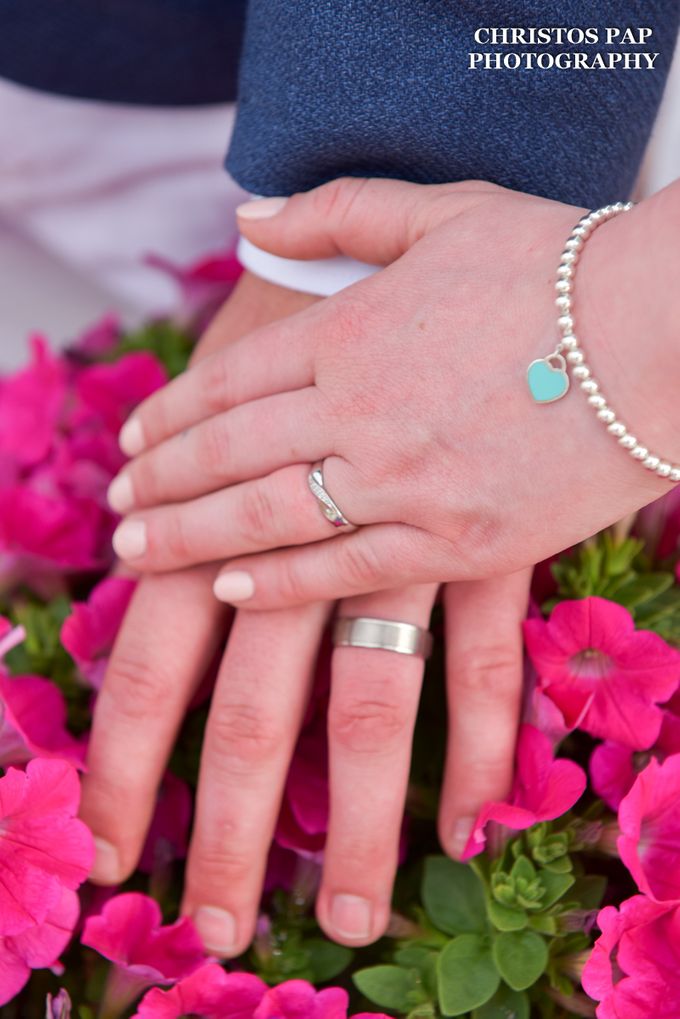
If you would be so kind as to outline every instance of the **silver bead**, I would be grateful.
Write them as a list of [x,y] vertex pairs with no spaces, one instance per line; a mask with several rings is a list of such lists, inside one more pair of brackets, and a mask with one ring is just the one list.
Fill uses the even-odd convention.
[[680,467],[674,466],[671,470],[669,477],[669,480],[675,483],[680,482]]
[[570,310],[571,302],[570,298],[565,295],[561,295],[557,297],[555,303],[560,311],[566,313]]
[[641,445],[636,445],[631,451],[631,456],[637,460],[641,461],[646,459],[649,454],[649,450],[645,447]]
[[583,243],[582,238],[570,236],[565,245],[565,249],[573,251],[578,251],[582,247]]
[[621,421],[615,420],[614,422],[608,425],[608,432],[617,438],[620,438],[626,434],[626,427]]
[[558,279],[555,285],[555,289],[560,293],[569,293],[571,290],[571,282],[566,279]]
[[597,410],[599,410],[606,407],[606,401],[604,396],[600,393],[596,393],[588,396],[588,401],[589,405],[593,407]]
[[609,408],[605,406],[597,412],[597,418],[601,421],[607,425],[609,425],[616,421],[616,416],[614,412]]
[[647,469],[653,471],[659,466],[660,462],[660,457],[653,455],[648,455],[646,459],[643,462],[643,466]]
[[589,232],[587,228],[581,220],[578,225],[573,229],[572,234],[573,237],[578,237],[585,238]]
[[568,352],[566,356],[566,360],[573,365],[578,365],[583,363],[585,359],[583,352],[577,349],[573,349]]
[[631,450],[636,447],[637,443],[637,438],[629,433],[627,433],[619,439],[619,442],[622,447],[628,450]]
[[587,395],[593,395],[597,393],[599,389],[598,383],[594,379],[590,378],[581,382],[580,385],[581,390]]
[[574,350],[578,347],[578,341],[576,337],[572,334],[568,334],[563,337],[561,342],[562,348],[569,351]]
[[562,264],[572,264],[577,261],[578,256],[575,252],[570,249],[566,249],[562,252],[560,260]]
[[656,469],[657,475],[662,478],[666,478],[670,477],[671,469],[671,464],[663,461],[659,463]]
[[568,279],[573,276],[573,267],[569,264],[560,264],[557,271],[557,276]]
[[584,364],[580,364],[573,368],[573,377],[581,381],[588,379],[590,376],[590,370],[588,366]]
[[565,315],[558,318],[557,324],[559,329],[565,333],[570,333],[573,328],[573,318],[569,315]]
[[631,201],[629,201],[625,203],[624,202],[623,211],[629,211],[633,209],[635,203]]

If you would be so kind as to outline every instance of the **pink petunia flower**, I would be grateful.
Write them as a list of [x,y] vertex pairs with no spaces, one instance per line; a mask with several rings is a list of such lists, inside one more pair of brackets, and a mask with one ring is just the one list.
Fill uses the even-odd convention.
[[80,425],[89,418],[94,417],[110,431],[117,434],[133,407],[167,382],[167,374],[161,363],[150,353],[142,351],[130,354],[113,362],[97,364],[86,367],[80,371],[75,380],[77,403],[70,421],[71,427]]
[[618,818],[621,834],[616,843],[622,860],[635,880],[640,891],[659,901],[680,899],[680,754],[669,756],[662,765],[654,758],[637,777],[630,791],[620,803]]
[[170,276],[180,289],[181,307],[181,319],[192,326],[193,330],[201,330],[206,326],[213,315],[230,294],[243,271],[243,269],[232,251],[207,256],[188,267],[179,266],[167,259],[155,254],[149,254],[145,260],[147,264],[160,270]]
[[88,916],[81,939],[83,944],[95,950],[115,964],[105,992],[105,1002],[110,1012],[120,1012],[144,990],[155,984],[169,984],[189,975],[204,964],[206,957],[202,942],[190,918],[184,917],[172,925],[162,926],[162,915],[158,903],[146,895],[134,893],[124,893],[108,900],[99,916]]
[[670,755],[680,753],[680,717],[669,709],[670,704],[665,706],[660,734],[658,739],[649,751],[635,752],[629,747],[610,741],[606,741],[597,746],[591,757],[589,767],[592,789],[612,810],[618,810],[621,800],[631,789],[637,776],[648,764],[652,756],[661,763]]
[[596,1011],[599,1019],[677,1019],[680,999],[680,906],[677,902],[660,904],[639,895],[623,902],[619,909],[609,906],[599,912],[598,921],[602,934],[596,943],[582,974],[582,985],[588,996],[600,1003]]
[[74,890],[85,880],[93,862],[93,841],[90,832],[76,816],[80,789],[76,771],[65,761],[36,759],[28,763],[24,772],[11,767],[0,781],[0,866],[0,936],[16,935],[45,922],[49,913],[60,902],[62,888]]
[[78,918],[79,906],[77,893],[63,887],[57,900],[47,912],[42,922],[30,927],[17,935],[0,938],[0,1005],[4,1005],[15,997],[28,981],[32,969],[39,969],[53,966],[70,941],[72,932]]
[[512,792],[508,802],[492,802],[484,805],[477,817],[462,858],[466,860],[482,852],[486,844],[486,827],[489,822],[494,822],[513,830],[524,830],[541,821],[552,820],[563,815],[574,805],[584,792],[586,785],[586,775],[579,765],[569,760],[554,759],[551,739],[533,726],[524,723],[520,729],[516,758],[516,770]]
[[[146,995],[133,1019],[178,1019],[189,1014],[199,1019],[305,1019],[347,1019],[348,993],[340,988],[327,988],[318,992],[308,981],[290,980],[270,989],[255,975],[239,972],[227,973],[217,965],[207,965],[169,991],[153,990]],[[360,1013],[352,1019],[369,1019],[371,1014]],[[378,1013],[372,1019],[388,1019]]]
[[71,1019],[72,1013],[72,1003],[66,989],[62,989],[54,996],[47,994],[45,1019]]
[[9,765],[21,765],[35,757],[63,759],[78,769],[84,770],[85,744],[75,739],[66,729],[66,706],[60,690],[49,680],[35,676],[20,676],[11,678],[0,673],[0,766],[5,768]]
[[577,727],[597,737],[615,741],[639,750],[648,749],[658,738],[663,716],[658,704],[668,700],[677,689],[680,678],[680,654],[653,632],[636,631],[631,614],[621,606],[597,596],[580,600],[562,602],[556,606],[547,622],[541,619],[525,620],[524,627],[526,647],[540,678],[542,688],[561,710],[569,727]]
[[67,376],[65,364],[51,352],[45,339],[36,335],[31,341],[32,361],[28,366],[10,377],[0,379],[0,444],[4,453],[14,458],[21,467],[31,467],[45,458],[52,446],[56,429],[62,413],[67,394]]
[[169,990],[152,989],[144,996],[133,1019],[178,1019],[190,1015],[199,1019],[252,1019],[256,1008],[266,992],[267,988],[263,981],[253,974],[238,972],[227,973],[220,966],[211,963],[204,966]]
[[110,577],[102,581],[93,588],[86,603],[73,602],[73,611],[63,624],[61,632],[61,641],[76,663],[82,675],[94,689],[99,690],[103,682],[110,652],[136,586],[136,581],[126,577]]
[[301,732],[289,770],[274,838],[278,845],[308,858],[319,859],[325,845],[329,814],[328,757],[325,716],[320,715]]

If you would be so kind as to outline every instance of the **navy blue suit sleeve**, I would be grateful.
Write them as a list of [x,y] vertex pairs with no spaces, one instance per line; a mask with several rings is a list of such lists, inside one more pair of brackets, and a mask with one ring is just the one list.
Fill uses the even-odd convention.
[[[499,0],[309,0],[250,0],[240,78],[239,115],[226,166],[240,184],[255,194],[272,195],[305,190],[342,175],[396,177],[424,183],[479,179],[581,205],[594,206],[629,196],[660,101],[677,36],[680,7],[678,0]],[[659,52],[653,70],[470,70],[468,53],[476,48],[473,32],[481,26],[557,26],[608,27],[648,26],[654,30],[646,50]],[[603,45],[565,47],[569,51],[608,49]],[[559,46],[540,47],[554,54]]]

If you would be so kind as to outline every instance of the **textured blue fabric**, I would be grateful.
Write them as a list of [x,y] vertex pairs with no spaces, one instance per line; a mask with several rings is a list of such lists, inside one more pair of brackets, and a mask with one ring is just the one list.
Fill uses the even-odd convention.
[[247,0],[0,0],[0,76],[43,91],[93,99],[152,105],[204,104],[234,99],[236,95],[237,67]]
[[[658,106],[677,34],[680,2],[675,0],[337,0],[250,0],[240,82],[240,108],[227,166],[239,183],[255,194],[291,194],[345,174],[396,177],[426,183],[476,178],[577,204],[595,206],[629,195]],[[481,26],[652,27],[655,32],[647,48],[660,53],[653,71],[468,70],[468,52],[476,48],[472,33]],[[569,49],[590,51],[606,47],[576,46]],[[559,47],[540,47],[554,53]]]

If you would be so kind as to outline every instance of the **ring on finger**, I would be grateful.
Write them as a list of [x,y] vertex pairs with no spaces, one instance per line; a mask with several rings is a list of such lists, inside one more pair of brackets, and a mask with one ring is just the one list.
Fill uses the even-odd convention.
[[356,529],[356,525],[352,524],[345,516],[337,504],[330,495],[325,486],[323,474],[323,462],[319,461],[312,466],[308,476],[308,484],[311,491],[317,501],[322,512],[332,525],[337,528],[343,528],[348,531]]
[[332,640],[334,646],[347,646],[391,651],[402,654],[418,656],[427,659],[431,653],[433,641],[429,631],[418,626],[407,622],[366,617],[338,617],[334,624]]

